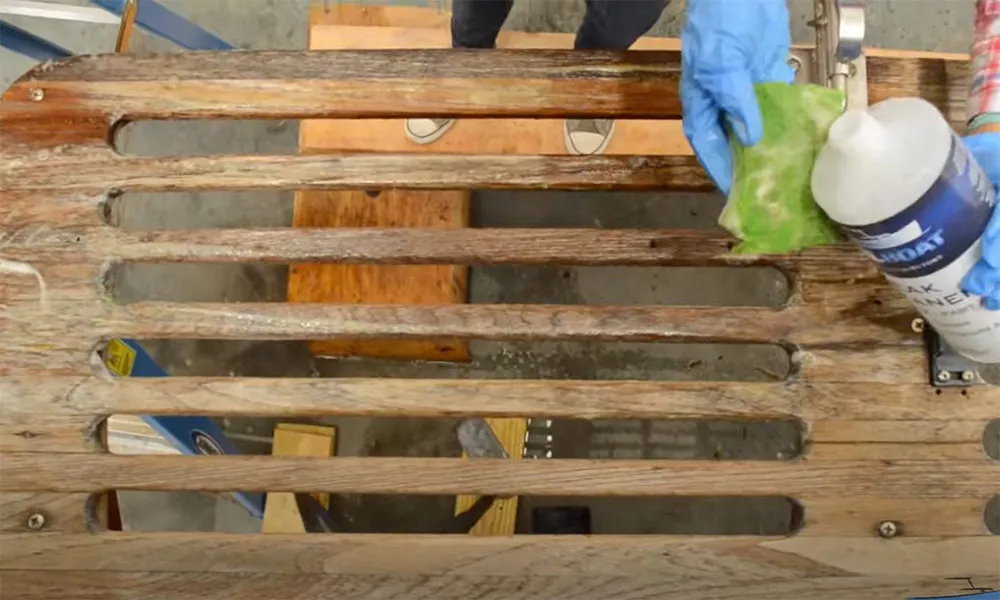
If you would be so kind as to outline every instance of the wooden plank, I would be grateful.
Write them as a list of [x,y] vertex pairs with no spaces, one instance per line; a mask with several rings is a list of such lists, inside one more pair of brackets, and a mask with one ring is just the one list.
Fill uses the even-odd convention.
[[[404,136],[402,120],[377,119],[363,121],[329,120],[304,122],[300,132],[300,146],[310,150],[338,150],[496,154],[566,154],[562,119],[483,119],[459,121],[442,139],[429,146],[416,146]],[[450,47],[450,33],[446,30],[405,28],[350,26],[356,21],[348,20],[341,26],[311,25],[310,30],[310,48],[324,50],[445,48]],[[691,151],[677,120],[619,120],[606,153],[630,155],[690,155]],[[498,40],[498,48],[571,49],[573,37],[565,34],[502,32]],[[679,41],[666,38],[642,38],[633,48],[679,50]]]
[[72,193],[98,193],[116,189],[127,192],[253,189],[377,189],[400,188],[425,189],[600,189],[642,190],[659,189],[711,191],[712,184],[693,157],[553,156],[459,156],[403,154],[264,156],[141,157],[118,156],[106,151],[85,154],[71,164],[54,162],[38,156],[26,158],[14,166],[12,162],[0,163],[0,179],[7,190],[61,190]]
[[[648,266],[776,266],[811,280],[836,281],[876,279],[876,268],[856,247],[845,244],[818,247],[790,255],[738,255],[731,252],[735,241],[727,234],[713,230],[649,229],[478,228],[437,229],[430,223],[423,227],[385,228],[363,226],[323,228],[334,223],[309,223],[305,229],[123,230],[105,227],[31,228],[15,234],[5,241],[4,255],[15,260],[32,260],[37,264],[117,261],[254,262],[272,263],[303,262],[335,262],[345,264],[418,264],[422,265],[481,264],[633,265]],[[305,286],[310,283],[293,276],[289,283]],[[429,201],[436,195],[414,191]],[[863,294],[872,286],[858,285]],[[296,296],[308,295],[308,291],[299,291]],[[825,300],[810,294],[807,299]]]
[[[476,52],[421,50],[385,51],[367,50],[330,52],[266,51],[189,54],[77,56],[29,71],[2,95],[4,102],[31,103],[31,91],[43,85],[45,111],[91,116],[98,114],[115,115],[118,119],[241,118],[340,118],[464,116],[534,118],[552,116],[639,118],[663,119],[681,117],[679,92],[680,66],[679,52],[593,52],[583,56],[572,51],[547,50]],[[38,109],[5,105],[6,119],[21,118]],[[13,140],[32,134],[23,130]]]
[[[40,514],[44,517],[44,532],[82,533],[90,531],[92,526],[97,524],[92,510],[87,507],[96,502],[91,493],[86,493],[6,492],[0,495],[0,531],[4,534],[6,543],[6,534],[14,532],[31,532],[36,535],[27,525],[28,519],[31,515]],[[5,542],[4,554],[9,547]]]
[[[108,532],[97,535],[10,534],[11,549],[0,558],[3,570],[81,571],[234,572],[244,575],[318,574],[423,575],[450,573],[465,577],[490,576],[499,578],[520,575],[536,577],[639,576],[654,574],[659,582],[681,584],[693,580],[712,580],[714,584],[797,580],[835,576],[914,576],[921,579],[990,573],[996,562],[996,539],[985,536],[938,538],[902,537],[888,542],[873,535],[866,538],[813,538],[746,536],[459,536],[404,534],[361,535],[231,534],[163,532],[154,534]],[[303,560],[302,556],[334,557],[338,560]]]
[[[577,53],[557,50],[462,52],[446,50],[316,52],[270,51],[142,56],[108,55],[70,58],[29,72],[4,93],[3,121],[20,124],[45,114],[79,115],[92,120],[96,115],[113,115],[119,119],[173,118],[362,118],[458,116],[530,118],[553,117],[660,119],[680,118],[679,81],[679,51],[665,51]],[[952,117],[963,109],[961,98],[968,84],[968,66],[961,61],[936,58],[868,58],[869,92],[872,102],[891,97],[923,95]],[[39,137],[28,126],[6,129],[15,144]],[[41,85],[44,89],[43,105],[31,101],[31,93]]]
[[693,307],[553,305],[453,305],[434,306],[289,304],[283,303],[190,303],[144,302],[125,305],[95,305],[72,303],[50,303],[48,310],[32,305],[13,306],[8,313],[12,319],[37,323],[25,336],[64,336],[66,328],[80,322],[90,322],[88,336],[139,338],[311,340],[341,338],[380,338],[415,339],[461,337],[497,340],[537,340],[542,339],[749,343],[789,343],[830,347],[887,344],[921,344],[920,338],[906,327],[888,327],[859,315],[827,314],[809,306],[793,306],[783,309],[735,307]]
[[[940,410],[938,416],[943,420],[931,420],[929,415],[923,420],[845,420],[838,418],[834,420],[820,420],[813,423],[810,429],[813,439],[828,443],[866,442],[889,443],[904,443],[981,444],[988,421],[978,420],[964,420],[957,414],[948,415],[950,411]],[[965,402],[967,397],[946,396],[942,395],[933,396],[938,401],[945,404],[950,401]],[[996,389],[994,393],[995,397],[992,401],[995,405],[994,416],[1000,418],[1000,389]]]
[[[872,420],[875,430],[887,432],[861,437],[869,441],[906,441],[901,432],[885,438],[890,431],[922,431],[940,441],[972,439],[961,436],[973,435],[978,424],[1000,419],[1000,386],[984,386],[967,389],[935,389],[923,383],[848,383],[665,381],[490,380],[363,378],[241,378],[215,377],[151,378],[113,380],[94,377],[50,377],[43,381],[32,377],[0,377],[0,393],[6,415],[76,415],[135,413],[178,415],[286,417],[307,414],[320,416],[505,417],[537,417],[595,419],[724,419],[767,420],[797,418],[812,422],[812,434],[828,442],[850,440],[850,427]],[[955,422],[944,430],[953,432],[942,438],[934,431],[946,419]]]
[[[329,457],[335,452],[335,428],[313,425],[280,423],[275,427],[273,438],[272,456],[296,456]],[[262,533],[307,533],[293,493],[272,492],[267,494],[265,509],[261,529]],[[328,493],[315,494],[317,499],[323,506],[328,507],[330,499]]]
[[[287,598],[291,594],[312,600],[367,600],[377,597],[405,600],[461,600],[472,597],[482,600],[533,600],[539,597],[581,600],[605,600],[611,597],[622,600],[683,600],[694,597],[700,600],[767,600],[808,597],[812,600],[883,600],[887,598],[948,597],[970,592],[964,575],[957,580],[949,578],[922,578],[916,575],[885,577],[841,577],[805,578],[795,581],[731,583],[729,579],[702,578],[679,582],[665,582],[653,575],[621,577],[598,575],[543,577],[519,575],[502,578],[467,576],[456,573],[434,574],[426,576],[372,575],[266,575],[251,573],[221,573],[205,574],[188,572],[165,574],[148,572],[114,573],[67,571],[54,578],[51,573],[32,571],[6,571],[3,578],[6,596],[23,600],[47,600],[58,597],[71,597],[81,600],[140,600],[162,594],[166,581],[170,586],[170,600],[241,600],[248,597]],[[971,575],[976,584],[996,585],[996,577],[991,573]]]
[[606,460],[467,460],[456,458],[339,457],[335,461],[300,457],[238,456],[124,456],[88,454],[5,453],[0,491],[95,491],[119,489],[229,491],[234,489],[301,492],[377,493],[511,495],[586,495],[656,496],[675,495],[798,496],[835,497],[847,494],[861,498],[988,498],[1000,492],[1000,465],[986,460],[929,459],[814,461]]
[[4,410],[0,410],[0,452],[96,452],[104,448],[98,437],[98,429],[101,419],[91,415],[47,414],[41,411],[29,414]]
[[[464,266],[451,264],[417,266],[300,264],[291,266],[287,296],[290,302],[397,304],[431,305],[465,303],[469,271]],[[450,191],[386,190],[374,198],[361,191],[321,192],[300,192],[296,194],[293,226],[300,228],[365,228],[378,227],[401,228],[421,227],[436,234],[438,239],[449,237],[469,224],[469,191]],[[464,361],[469,359],[468,344],[463,340],[345,340],[312,341],[310,348],[314,355],[327,357],[356,356],[418,360],[447,360]],[[301,231],[285,230],[283,234],[291,238],[301,235]],[[322,238],[326,232],[338,233],[338,229],[324,229],[319,232]]]
[[[383,119],[363,123],[339,120],[307,122],[301,130],[301,145],[305,148],[353,150],[464,152],[495,154],[565,154],[561,120],[490,120],[486,123],[458,122],[444,138],[427,147],[414,146],[403,134],[402,121]],[[874,70],[869,70],[872,103],[893,97],[920,95],[939,106],[957,129],[962,130],[965,124],[964,104],[967,93],[967,55],[892,51],[872,48],[865,50]],[[336,50],[362,47],[374,49],[450,48],[449,24],[437,11],[403,8],[409,19],[394,16],[395,7],[385,7],[381,16],[374,19],[362,14],[340,14],[341,22],[329,13],[314,13],[310,34],[310,48]],[[651,121],[619,120],[607,154],[687,155],[692,153],[678,121]],[[572,34],[511,32],[503,31],[496,42],[499,49],[570,49],[573,38]],[[634,50],[678,51],[681,40],[672,38],[643,37],[633,46]],[[361,26],[376,21],[383,26]],[[492,132],[488,137],[480,134],[484,129]],[[402,23],[393,28],[384,23]],[[442,29],[429,29],[439,24]]]
[[[922,382],[929,382],[926,350],[921,347],[875,347],[868,348],[811,348],[795,352],[792,358],[796,377],[807,381],[820,382],[863,382],[895,384]],[[942,390],[943,395],[949,391]]]
[[804,537],[836,537],[865,539],[876,537],[879,524],[887,520],[895,522],[900,530],[899,539],[908,539],[918,537],[937,537],[992,536],[984,521],[985,502],[979,498],[935,499],[924,499],[908,502],[904,500],[866,499],[841,498],[803,498],[805,525],[798,535]]
[[[518,502],[516,495],[508,498],[497,498],[490,508],[468,533],[472,535],[513,535],[515,531]],[[487,418],[486,421],[509,456],[509,460],[522,460],[528,421],[522,418]],[[472,495],[464,495],[456,497],[456,514],[467,510],[473,506],[479,497]]]
[[909,443],[891,442],[825,443],[815,443],[810,446],[808,460],[815,461],[873,460],[891,461],[902,460],[922,460],[949,459],[971,461],[981,460],[985,457],[981,442],[950,443],[930,442],[918,441]]

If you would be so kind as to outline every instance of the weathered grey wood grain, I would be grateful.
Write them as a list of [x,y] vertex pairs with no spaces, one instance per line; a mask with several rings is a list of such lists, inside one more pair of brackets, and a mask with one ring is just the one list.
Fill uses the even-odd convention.
[[80,334],[66,330],[81,322],[88,323],[87,337],[226,339],[308,340],[343,338],[436,338],[459,337],[501,340],[539,340],[544,339],[803,344],[828,347],[886,344],[919,344],[921,339],[909,330],[909,321],[874,322],[862,316],[804,306],[775,309],[731,307],[644,307],[536,305],[446,305],[436,306],[295,304],[279,303],[185,303],[145,302],[123,305],[50,302],[47,308],[26,303],[10,308],[9,316],[33,325],[23,331],[23,336],[56,336],[56,331],[70,339]]
[[36,154],[19,161],[0,162],[0,182],[8,190],[60,190],[76,193],[97,194],[115,189],[126,192],[255,189],[377,189],[399,188],[424,189],[595,189],[711,191],[715,188],[693,157],[567,156],[384,154],[270,156],[125,157],[97,150],[71,160],[54,161],[44,154]]
[[744,255],[732,253],[736,241],[722,232],[707,230],[488,228],[449,229],[417,228],[304,228],[298,229],[120,230],[112,227],[52,228],[40,226],[23,228],[7,238],[3,254],[18,259],[51,262],[90,262],[112,260],[160,262],[198,261],[203,262],[326,262],[376,264],[559,264],[571,265],[774,266],[803,269],[813,277],[862,279],[876,277],[876,266],[852,245],[843,244],[821,247],[790,255]]
[[[365,416],[528,416],[599,419],[703,418],[761,420],[793,417],[811,421],[813,431],[831,442],[859,440],[893,442],[912,440],[909,427],[934,436],[927,441],[969,441],[975,434],[968,424],[1000,419],[1000,390],[994,386],[939,391],[925,384],[732,382],[686,381],[436,380],[380,378],[340,379],[245,378],[203,377],[119,379],[51,376],[42,381],[34,377],[0,377],[0,397],[8,414],[87,415],[124,413],[133,414],[245,415],[267,417],[354,415]],[[857,426],[860,437],[851,436],[852,428]]]

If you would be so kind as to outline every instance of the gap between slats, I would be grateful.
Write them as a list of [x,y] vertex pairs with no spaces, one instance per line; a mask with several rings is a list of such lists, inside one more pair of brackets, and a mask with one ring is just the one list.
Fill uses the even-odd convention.
[[100,454],[58,454],[6,453],[0,489],[7,491],[97,491],[119,489],[228,491],[232,490],[301,492],[376,493],[509,495],[616,495],[639,496],[689,495],[790,496],[834,497],[849,493],[860,498],[983,498],[983,502],[1000,491],[1000,464],[988,461],[926,460],[764,461],[604,460],[473,461],[449,458],[339,457],[335,459],[304,459],[296,457],[240,456],[120,456]]

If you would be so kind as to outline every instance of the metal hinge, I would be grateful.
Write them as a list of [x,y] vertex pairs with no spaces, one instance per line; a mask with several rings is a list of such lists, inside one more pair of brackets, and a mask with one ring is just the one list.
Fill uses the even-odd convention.
[[809,22],[816,32],[815,74],[817,83],[843,91],[846,95],[846,109],[862,109],[868,107],[867,72],[863,46],[865,33],[865,0],[815,0],[815,19]]

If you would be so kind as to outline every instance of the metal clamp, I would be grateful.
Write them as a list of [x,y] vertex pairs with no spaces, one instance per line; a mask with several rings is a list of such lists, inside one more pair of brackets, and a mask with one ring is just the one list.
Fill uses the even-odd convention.
[[843,91],[846,96],[846,109],[863,109],[868,107],[867,72],[863,46],[865,30],[864,0],[815,0],[815,19],[809,23],[816,31],[816,70],[817,80],[820,84]]
[[979,364],[958,353],[929,326],[924,323],[923,319],[918,318],[913,321],[913,329],[918,332],[923,332],[927,351],[929,376],[931,385],[935,387],[967,387],[986,383],[979,371]]

